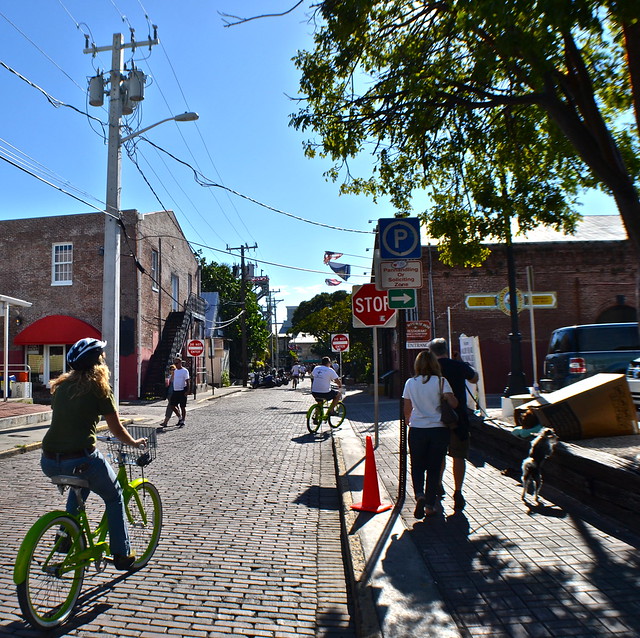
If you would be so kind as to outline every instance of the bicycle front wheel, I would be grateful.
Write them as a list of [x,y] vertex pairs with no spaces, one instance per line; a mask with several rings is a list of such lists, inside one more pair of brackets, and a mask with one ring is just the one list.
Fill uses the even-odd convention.
[[47,629],[55,628],[67,620],[72,613],[82,587],[84,576],[84,562],[78,563],[74,558],[87,547],[85,538],[76,520],[70,516],[62,514],[44,521],[38,530],[38,522],[24,540],[19,553],[19,560],[24,555],[28,563],[25,580],[17,584],[18,599],[23,616],[34,628]]
[[323,410],[321,404],[316,403],[309,407],[307,412],[306,419],[307,428],[310,433],[315,434],[318,430],[322,421],[323,415]]
[[146,481],[142,481],[131,486],[133,490],[126,504],[126,513],[129,526],[129,533],[132,553],[134,551],[137,557],[131,569],[140,569],[148,563],[156,550],[160,537],[162,526],[162,506],[159,492],[153,484]]
[[346,407],[342,402],[338,402],[335,407],[333,411],[329,413],[328,421],[330,426],[333,428],[339,427],[343,422],[346,416]]

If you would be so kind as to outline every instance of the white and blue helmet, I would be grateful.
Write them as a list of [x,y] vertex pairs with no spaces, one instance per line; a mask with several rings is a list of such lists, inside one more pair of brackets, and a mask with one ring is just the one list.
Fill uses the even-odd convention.
[[106,346],[106,342],[93,338],[83,338],[75,343],[69,350],[66,357],[68,366],[75,370],[88,370],[98,363],[100,357]]

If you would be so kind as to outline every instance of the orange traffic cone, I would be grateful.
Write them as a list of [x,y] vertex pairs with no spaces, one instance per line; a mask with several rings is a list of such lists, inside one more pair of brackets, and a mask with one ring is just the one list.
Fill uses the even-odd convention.
[[381,504],[376,466],[372,441],[370,436],[366,436],[366,451],[364,480],[363,499],[361,503],[353,504],[350,509],[378,513],[392,509],[392,504]]

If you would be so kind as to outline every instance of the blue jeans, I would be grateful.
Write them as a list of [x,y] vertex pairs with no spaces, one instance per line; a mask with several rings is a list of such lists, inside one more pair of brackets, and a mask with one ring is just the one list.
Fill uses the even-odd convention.
[[[51,459],[41,456],[41,467],[45,475],[49,477],[57,475],[76,475],[88,480],[90,488],[81,490],[82,498],[86,501],[90,491],[96,492],[105,502],[109,534],[111,554],[129,555],[131,549],[125,515],[123,492],[113,469],[98,449],[84,457],[62,460]],[[66,511],[74,516],[78,511],[78,505],[74,490],[69,489]]]
[[[409,427],[408,441],[411,463],[411,475],[415,498],[425,495],[426,504],[430,507],[434,507],[436,502],[438,488],[440,484],[442,469],[450,439],[450,431],[447,427],[423,428]],[[425,473],[426,475],[426,491],[425,488]]]

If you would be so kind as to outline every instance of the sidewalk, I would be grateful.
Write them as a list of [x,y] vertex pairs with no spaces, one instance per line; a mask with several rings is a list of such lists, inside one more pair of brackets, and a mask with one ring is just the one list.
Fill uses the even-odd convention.
[[543,490],[544,504],[530,510],[522,503],[520,479],[475,451],[468,465],[464,491],[468,504],[463,512],[453,513],[451,468],[447,468],[444,479],[446,494],[443,515],[417,521],[413,518],[414,500],[408,477],[406,499],[398,500],[399,448],[399,400],[380,399],[379,445],[374,453],[382,501],[396,504],[392,510],[378,514],[351,511],[350,504],[362,500],[366,435],[374,440],[373,397],[360,392],[346,397],[349,425],[335,432],[339,478],[347,488],[343,500],[360,627],[362,636],[414,636],[438,638],[451,636],[536,637],[640,636],[640,602],[637,596],[640,568],[637,558],[640,538],[616,528],[585,506],[551,490]]
[[[0,402],[0,459],[17,454],[40,448],[42,439],[50,424],[51,410],[49,406],[10,401]],[[154,425],[159,424],[164,417],[167,401],[162,399],[154,402],[142,401],[121,403],[119,412],[123,424]],[[215,388],[213,395],[210,390],[198,393],[195,400],[190,394],[187,405],[187,412],[196,409],[211,400],[245,390],[242,386]],[[107,427],[103,424],[99,427]]]

